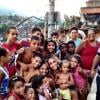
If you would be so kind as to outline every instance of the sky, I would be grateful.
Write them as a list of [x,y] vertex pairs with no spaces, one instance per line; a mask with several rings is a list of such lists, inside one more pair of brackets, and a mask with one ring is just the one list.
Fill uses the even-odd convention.
[[[49,0],[0,0],[0,7],[1,7],[14,10],[27,16],[35,16],[39,17],[40,16],[44,16],[47,11],[49,11]],[[69,16],[74,15],[79,16],[80,8],[81,7],[85,6],[85,1],[87,0],[55,0],[55,11],[59,11],[61,14],[61,16],[67,15]]]

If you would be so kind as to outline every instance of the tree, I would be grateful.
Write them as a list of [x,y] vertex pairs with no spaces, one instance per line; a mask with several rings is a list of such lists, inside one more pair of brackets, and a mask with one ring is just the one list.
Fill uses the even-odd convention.
[[64,28],[68,28],[67,29],[72,27],[73,26],[77,26],[77,25],[80,21],[80,17],[76,16],[72,16],[68,17],[67,15],[64,15],[64,20],[65,18],[64,24]]
[[7,30],[8,26],[9,25],[3,24],[1,25],[0,26],[0,34],[2,34]]

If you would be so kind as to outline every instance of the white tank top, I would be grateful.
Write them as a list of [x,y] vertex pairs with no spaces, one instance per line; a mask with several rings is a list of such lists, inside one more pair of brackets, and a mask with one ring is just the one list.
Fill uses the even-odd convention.
[[7,69],[0,66],[0,70],[4,73],[5,77],[5,78],[9,78],[9,75]]

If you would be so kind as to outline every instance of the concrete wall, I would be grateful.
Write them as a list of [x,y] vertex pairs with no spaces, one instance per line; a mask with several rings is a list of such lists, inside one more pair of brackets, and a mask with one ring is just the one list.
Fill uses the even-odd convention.
[[86,6],[89,7],[100,7],[100,0],[90,0],[86,2]]

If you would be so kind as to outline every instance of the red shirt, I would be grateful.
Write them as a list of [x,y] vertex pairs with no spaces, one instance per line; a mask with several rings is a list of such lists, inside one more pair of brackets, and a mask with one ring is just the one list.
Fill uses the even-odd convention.
[[[11,56],[11,58],[14,57],[16,51],[19,47],[19,44],[15,42],[12,46],[9,46],[6,42],[4,43],[0,46],[6,48],[9,52]],[[5,65],[9,73],[9,75],[10,77],[14,75],[15,75],[16,71],[16,68],[14,63],[10,65],[8,64]]]
[[88,41],[86,44],[86,45],[82,50],[80,55],[81,55],[82,62],[83,68],[84,69],[91,70],[92,63],[94,59],[95,55],[96,57],[97,51],[100,45],[99,44],[98,42],[95,47],[91,46]]

